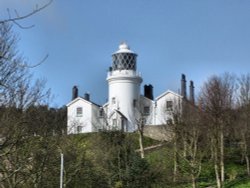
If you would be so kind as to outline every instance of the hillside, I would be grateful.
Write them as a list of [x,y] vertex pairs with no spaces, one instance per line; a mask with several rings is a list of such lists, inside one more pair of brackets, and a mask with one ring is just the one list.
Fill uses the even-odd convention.
[[[179,156],[178,161],[180,165],[178,168],[178,173],[176,183],[173,183],[173,164],[174,152],[172,143],[162,142],[146,137],[144,137],[144,144],[146,157],[144,161],[139,158],[139,153],[138,146],[139,146],[137,133],[123,134],[116,132],[105,133],[93,133],[70,136],[73,142],[80,144],[79,149],[83,146],[86,159],[91,161],[93,168],[102,169],[101,172],[105,172],[105,176],[110,173],[118,177],[118,182],[114,177],[112,187],[128,187],[125,184],[129,182],[130,187],[172,187],[181,188],[192,187],[189,171],[190,167],[186,161]],[[226,158],[226,181],[224,185],[225,188],[246,188],[250,186],[250,181],[247,177],[245,165],[239,154],[239,148],[230,146],[226,148],[229,154]],[[204,157],[202,161],[201,171],[197,182],[197,187],[216,187],[216,181],[213,167],[211,164],[211,159]],[[126,170],[134,172],[126,174]],[[147,181],[147,185],[143,183],[143,181]]]

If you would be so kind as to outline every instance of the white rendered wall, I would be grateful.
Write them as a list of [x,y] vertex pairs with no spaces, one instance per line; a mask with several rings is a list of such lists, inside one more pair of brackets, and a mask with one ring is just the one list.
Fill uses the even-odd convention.
[[[130,132],[135,130],[136,129],[135,120],[135,113],[134,100],[136,100],[137,105],[138,105],[140,97],[140,85],[142,81],[141,77],[134,71],[132,70],[122,70],[120,71],[116,70],[118,71],[113,71],[109,73],[107,79],[109,86],[109,112],[112,113],[112,110],[116,109],[120,111],[128,120],[128,125],[127,123],[128,129],[126,130]],[[113,103],[115,98],[115,104]]]
[[[67,115],[68,113],[67,124],[67,133],[70,134],[77,134],[77,126],[81,126],[82,128],[81,134],[82,133],[92,132],[93,131],[92,126],[92,104],[87,102],[82,99],[79,98],[74,100],[76,101],[74,102],[69,105],[68,106],[67,111],[68,109]],[[76,109],[80,106],[83,110],[82,116],[77,116]]]
[[105,121],[105,117],[104,113],[106,112],[103,112],[103,116],[101,118],[100,114],[100,110],[101,108],[99,106],[92,104],[92,115],[91,120],[92,128],[92,132],[98,132],[100,130],[104,130],[105,128],[106,123]]
[[[166,124],[168,120],[173,118],[173,114],[180,113],[181,109],[181,103],[182,97],[179,95],[175,93],[171,92],[166,92],[166,93],[156,99],[155,104],[156,102],[156,106],[154,114],[154,125],[159,125]],[[173,110],[171,111],[166,109],[166,102],[168,101],[173,101]]]
[[[154,123],[155,106],[155,102],[152,100],[151,100],[144,96],[140,96],[140,113],[145,119],[145,125],[153,125]],[[147,115],[144,114],[144,107],[149,107],[150,109],[150,113]]]

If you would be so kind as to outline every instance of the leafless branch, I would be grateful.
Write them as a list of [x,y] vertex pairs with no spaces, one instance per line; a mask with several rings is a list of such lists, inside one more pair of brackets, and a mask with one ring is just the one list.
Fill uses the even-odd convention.
[[[23,64],[19,64],[20,67],[29,68],[34,68],[42,64],[43,63],[48,59],[49,55],[50,54],[46,54],[41,61],[33,65]],[[0,59],[5,59],[3,60],[10,61],[11,63],[12,60],[11,59],[0,55]],[[15,63],[14,61],[13,63]]]
[[9,18],[2,20],[0,20],[0,24],[11,22],[12,22],[18,26],[19,27],[23,29],[26,29],[34,27],[34,25],[28,26],[24,26],[17,22],[19,21],[30,17],[35,14],[36,14],[50,5],[53,1],[54,0],[49,0],[49,2],[40,7],[37,5],[36,4],[36,8],[31,12],[24,15],[19,15],[18,11],[14,9],[15,15],[13,18],[12,16],[9,9],[7,9],[8,14]]
[[34,68],[42,64],[43,63],[48,59],[49,55],[50,54],[46,54],[43,59],[39,62],[33,65],[27,65],[25,64],[21,65],[21,66],[29,68]]

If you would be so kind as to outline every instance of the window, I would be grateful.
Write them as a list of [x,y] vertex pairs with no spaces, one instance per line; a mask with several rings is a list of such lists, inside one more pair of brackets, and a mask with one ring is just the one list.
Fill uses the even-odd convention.
[[104,115],[104,111],[102,107],[100,110],[99,108],[99,117],[103,117]]
[[77,133],[81,133],[82,131],[82,126],[77,126]]
[[114,96],[112,99],[112,104],[116,104],[116,98]]
[[76,116],[80,117],[81,116],[83,115],[83,111],[82,107],[77,107],[76,110]]
[[126,130],[127,132],[127,127],[125,125],[126,120],[123,118],[121,120],[121,127],[122,131]]
[[149,115],[150,113],[150,107],[149,106],[145,106],[143,112],[144,115]]
[[133,107],[135,108],[137,105],[137,100],[135,98],[133,101]]
[[172,111],[173,109],[173,101],[166,101],[166,110],[168,111]]
[[112,122],[113,126],[117,126],[117,119],[113,119],[112,121],[114,122]]

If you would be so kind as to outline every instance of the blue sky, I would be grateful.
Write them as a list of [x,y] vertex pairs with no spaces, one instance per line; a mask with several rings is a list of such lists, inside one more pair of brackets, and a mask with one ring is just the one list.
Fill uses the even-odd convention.
[[[21,22],[24,25],[36,24],[34,28],[27,30],[22,30],[17,27],[13,28],[20,35],[19,49],[30,64],[37,64],[48,52],[49,58],[41,65],[31,70],[36,78],[45,78],[47,82],[47,87],[51,88],[54,95],[53,105],[59,107],[68,103],[71,99],[71,90],[73,85],[78,85],[81,95],[89,91],[92,101],[101,104],[106,101],[108,93],[106,78],[108,68],[111,64],[111,54],[117,50],[120,42],[126,41],[129,45],[138,55],[138,70],[143,75],[143,85],[151,83],[154,87],[154,97],[169,89],[177,92],[180,87],[180,73],[185,73],[188,80],[193,80],[198,92],[203,83],[209,76],[226,72],[241,74],[250,72],[250,0],[244,0],[125,0],[55,0],[50,7],[36,15]],[[7,18],[7,7],[12,11],[16,8],[21,15],[31,11],[35,5],[46,3],[46,0],[0,0],[0,18]]]

